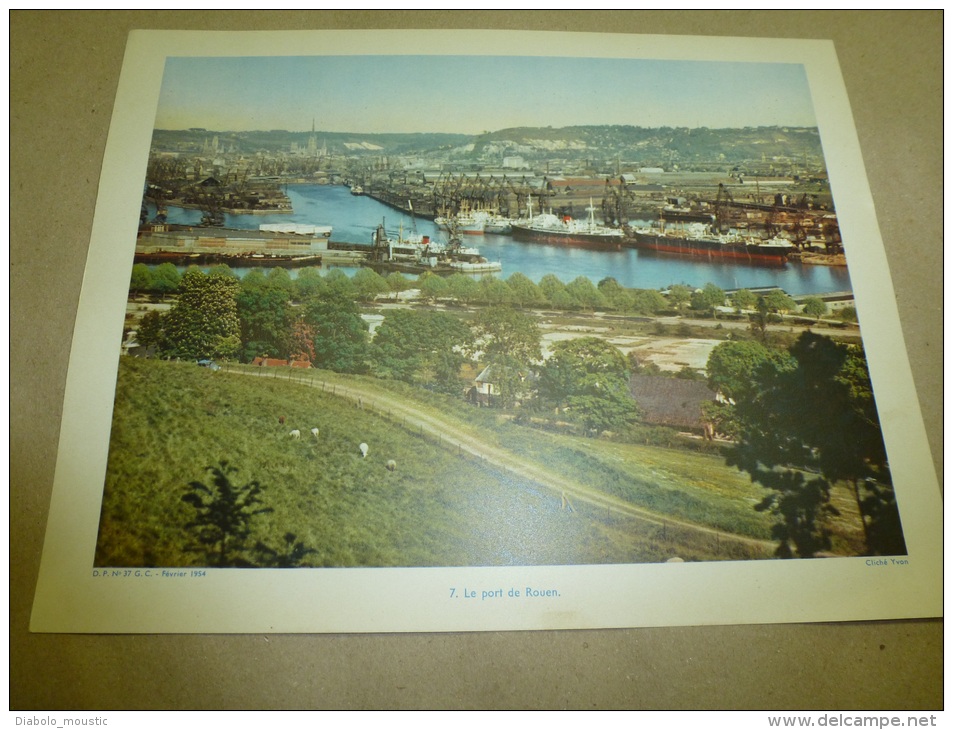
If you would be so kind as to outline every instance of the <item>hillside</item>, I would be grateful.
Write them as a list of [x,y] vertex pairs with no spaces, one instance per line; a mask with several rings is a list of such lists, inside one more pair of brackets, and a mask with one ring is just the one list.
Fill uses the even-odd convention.
[[475,136],[431,133],[403,134],[364,134],[340,132],[294,132],[283,130],[236,132],[208,130],[154,130],[153,151],[199,154],[207,151],[214,141],[219,151],[234,154],[274,153],[305,149],[313,136],[317,147],[331,155],[409,155],[441,158],[450,155],[474,160],[497,161],[508,155],[517,155],[536,160],[551,158],[583,160],[590,159],[615,159],[649,165],[700,162],[739,163],[743,161],[787,162],[793,160],[809,166],[822,166],[822,152],[818,130],[814,128],[767,127],[731,129],[689,128],[650,128],[622,125],[596,125],[559,128],[547,127],[508,128]]
[[[373,412],[324,390],[273,378],[247,378],[185,364],[122,359],[96,561],[97,566],[180,566],[213,564],[215,556],[195,526],[197,510],[183,499],[193,482],[211,487],[209,468],[227,461],[235,488],[258,483],[263,512],[251,518],[249,535],[229,548],[233,564],[267,565],[277,555],[289,558],[297,545],[297,564],[305,566],[398,566],[623,563],[665,560],[675,554],[690,559],[763,557],[764,551],[744,551],[709,532],[677,529],[578,500],[570,512],[559,494],[459,450],[437,444],[414,424]],[[649,501],[683,520],[751,522],[745,530],[768,536],[769,525],[750,508],[755,487],[714,458],[657,450],[629,451],[623,459],[614,444],[579,450],[569,441],[531,432],[516,441],[508,433],[486,436],[514,442],[515,453],[568,475],[582,469],[594,482],[634,503]],[[712,470],[718,471],[718,490],[711,492]],[[357,448],[361,441],[371,446],[365,459]],[[298,441],[288,436],[291,428],[302,432]],[[391,458],[397,463],[394,472],[385,467]],[[321,428],[317,440],[308,432]]]
[[683,128],[650,128],[617,125],[613,126],[586,126],[559,128],[518,128],[506,129],[482,135],[474,141],[474,156],[504,154],[535,156],[539,155],[618,157],[647,163],[708,161],[739,162],[750,160],[796,159],[815,164],[821,161],[822,154],[818,130],[814,128],[749,127],[740,129]]
[[184,130],[166,130],[156,129],[153,134],[152,147],[154,151],[201,153],[216,139],[220,151],[238,154],[272,153],[290,150],[294,144],[300,149],[305,149],[313,135],[318,148],[327,149],[328,154],[422,154],[469,143],[471,139],[468,135],[429,133],[418,133],[372,134],[319,131],[315,133],[283,130],[264,130],[243,132],[198,129]]

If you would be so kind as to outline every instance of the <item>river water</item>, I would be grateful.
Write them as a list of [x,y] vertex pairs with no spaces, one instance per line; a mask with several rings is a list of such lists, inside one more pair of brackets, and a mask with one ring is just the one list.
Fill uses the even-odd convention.
[[[850,291],[851,286],[846,267],[808,266],[793,261],[780,266],[709,260],[704,258],[659,254],[631,249],[600,251],[583,248],[519,242],[506,235],[466,236],[465,244],[479,247],[484,258],[502,263],[502,272],[495,275],[505,278],[517,271],[537,282],[550,272],[566,284],[581,275],[596,283],[609,275],[626,288],[661,289],[677,283],[699,288],[710,282],[725,290],[778,286],[793,295]],[[289,222],[333,226],[332,241],[337,242],[370,245],[373,232],[383,221],[389,233],[395,234],[400,226],[440,240],[446,239],[432,221],[411,218],[366,196],[352,196],[347,187],[326,185],[291,185],[286,188],[294,212],[263,215],[226,215],[225,227],[257,230],[261,223]],[[196,210],[169,208],[169,222],[196,225],[200,222],[202,214]]]

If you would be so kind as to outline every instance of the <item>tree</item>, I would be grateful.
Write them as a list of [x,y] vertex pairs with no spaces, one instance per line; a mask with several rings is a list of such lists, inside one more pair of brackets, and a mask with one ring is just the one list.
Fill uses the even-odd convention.
[[858,322],[856,307],[852,306],[845,306],[838,311],[837,315],[842,321],[855,323]]
[[252,564],[240,555],[246,551],[245,543],[250,533],[250,523],[257,515],[272,512],[272,508],[262,506],[261,493],[264,489],[256,480],[239,487],[230,481],[237,470],[224,461],[218,465],[205,468],[212,478],[211,486],[202,481],[190,482],[181,500],[195,509],[195,517],[184,526],[196,532],[196,537],[209,562],[217,567],[244,567]]
[[578,276],[566,286],[566,290],[575,304],[575,306],[584,310],[593,310],[605,306],[605,299],[600,291],[587,276]]
[[532,316],[506,306],[484,308],[474,319],[472,323],[476,348],[483,350],[483,364],[493,372],[494,382],[499,390],[500,402],[504,408],[512,404],[522,388],[526,375],[541,358],[541,337],[536,320]]
[[150,291],[153,287],[153,279],[152,272],[147,265],[140,263],[135,263],[132,269],[130,281],[130,291],[137,294]]
[[292,299],[295,289],[294,282],[288,270],[282,267],[272,267],[265,278],[271,288],[283,292],[288,300]]
[[422,296],[431,302],[435,302],[439,298],[446,295],[449,286],[444,278],[432,272],[426,272],[418,277],[418,286]]
[[684,311],[685,306],[690,303],[692,294],[692,289],[685,285],[671,285],[668,291],[668,299],[671,306],[680,314]]
[[730,400],[737,401],[750,397],[752,388],[756,387],[756,376],[764,364],[770,362],[777,363],[779,367],[789,366],[789,358],[783,353],[753,341],[738,340],[723,342],[714,347],[709,356],[706,366],[706,371],[710,388]]
[[719,343],[710,354],[705,368],[709,387],[721,396],[719,400],[705,402],[702,407],[705,420],[712,424],[716,432],[730,438],[738,438],[741,434],[741,427],[736,412],[735,403],[752,397],[758,371],[768,363],[775,362],[779,368],[787,358],[784,353],[767,347],[759,342],[741,340]]
[[755,309],[749,316],[750,323],[749,328],[752,333],[760,343],[765,344],[768,340],[768,325],[773,321],[780,321],[779,317],[771,313],[768,303],[764,297],[759,297],[756,302]]
[[367,302],[373,301],[376,297],[389,291],[389,287],[387,281],[379,274],[371,268],[364,267],[357,271],[353,276],[352,281],[357,293],[357,297],[360,301]]
[[667,308],[668,304],[665,298],[659,291],[651,290],[636,289],[632,291],[632,307],[635,312],[650,315],[662,312]]
[[796,310],[797,306],[796,302],[788,295],[780,289],[775,289],[770,292],[761,298],[768,311],[781,314]]
[[315,267],[307,267],[298,271],[298,275],[294,282],[294,295],[296,299],[300,301],[307,300],[316,296],[325,290],[326,286],[323,276],[320,274],[320,270]]
[[818,321],[829,312],[827,305],[820,297],[813,296],[805,298],[803,305],[803,313],[812,317],[817,321]]
[[331,295],[337,298],[347,298],[352,300],[356,299],[357,291],[351,278],[345,272],[338,268],[332,268],[324,277],[326,288]]
[[630,311],[634,306],[634,299],[631,293],[620,285],[616,279],[612,277],[607,277],[598,282],[598,289],[607,305],[611,308],[618,311],[625,312]]
[[197,269],[189,269],[182,278],[179,297],[164,319],[165,333],[162,354],[184,359],[228,358],[237,354],[241,345],[241,332],[236,298],[240,285],[236,278],[219,274],[207,275]]
[[497,277],[490,275],[484,275],[479,282],[479,299],[491,306],[496,306],[505,304],[509,302],[511,294],[510,290],[506,283]]
[[468,326],[455,316],[440,312],[409,310],[391,310],[378,328],[370,348],[370,356],[375,374],[379,377],[398,379],[455,395],[460,393],[459,370],[467,359],[464,353],[472,348],[472,334]]
[[554,306],[558,306],[556,302],[556,298],[561,292],[565,293],[565,284],[553,274],[545,274],[539,282],[539,288],[547,300]]
[[585,337],[557,343],[541,371],[539,386],[541,395],[567,411],[571,419],[581,425],[587,432],[620,429],[637,415],[637,408],[628,388],[630,371],[627,359],[618,348],[599,338]]
[[255,267],[248,271],[241,279],[241,285],[242,289],[265,288],[268,284],[268,279],[263,269]]
[[475,299],[479,292],[479,286],[478,282],[468,275],[459,272],[451,275],[447,280],[447,296],[459,303],[465,306]]
[[256,357],[284,357],[290,348],[291,330],[294,316],[290,301],[292,280],[250,272],[242,280],[236,299],[240,323],[244,360],[249,361]]
[[510,295],[510,299],[517,307],[522,308],[525,306],[535,306],[541,304],[545,301],[545,297],[539,287],[530,279],[526,275],[519,272],[515,272],[507,278],[506,283],[509,289]]
[[208,272],[211,275],[217,275],[238,278],[230,267],[227,264],[221,263],[210,268]]
[[155,267],[152,272],[152,280],[153,290],[163,298],[169,294],[173,293],[179,289],[182,277],[177,268],[172,264],[167,262]]
[[532,364],[541,359],[541,335],[535,318],[524,313],[506,306],[497,306],[482,309],[474,319],[472,325],[478,344],[486,355],[509,354],[521,363]]
[[326,292],[311,300],[305,306],[304,323],[313,327],[314,366],[339,372],[358,373],[366,369],[368,341],[368,327],[361,317],[357,305],[351,297],[336,287],[329,286]]
[[838,513],[829,499],[832,485],[840,480],[852,485],[869,554],[896,554],[906,552],[890,481],[889,468],[865,358],[861,348],[840,343],[807,331],[791,346],[784,357],[769,357],[752,370],[751,384],[736,389],[735,415],[739,426],[739,438],[728,459],[770,491],[757,509],[770,512],[779,518],[773,532],[779,543],[777,553],[781,557],[810,557],[831,547],[827,518]]
[[139,324],[136,337],[137,341],[143,348],[154,347],[157,351],[161,351],[164,345],[165,335],[165,327],[164,318],[158,311],[152,310],[144,315]]
[[711,315],[716,318],[718,307],[724,306],[726,296],[724,290],[711,283],[707,283],[703,289],[692,293],[691,300],[691,305],[692,309],[704,312]]
[[396,300],[401,292],[405,291],[411,287],[411,282],[402,273],[394,271],[390,273],[386,278],[388,288],[394,295],[394,299]]
[[314,363],[315,359],[315,354],[314,343],[316,332],[315,327],[307,323],[302,319],[296,319],[291,327],[289,342],[289,359],[296,361],[301,361],[310,363]]
[[734,307],[738,310],[752,309],[756,305],[758,298],[755,294],[748,289],[742,289],[737,291],[732,295],[731,300]]
[[564,287],[553,292],[550,302],[553,308],[564,311],[574,310],[579,308],[578,302],[570,293],[567,288]]

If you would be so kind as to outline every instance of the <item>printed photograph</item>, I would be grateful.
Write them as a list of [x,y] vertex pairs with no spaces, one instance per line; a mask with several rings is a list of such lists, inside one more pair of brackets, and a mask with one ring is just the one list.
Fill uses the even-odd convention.
[[907,554],[819,129],[803,65],[552,56],[368,56],[174,57],[166,61],[145,178],[132,264],[95,558],[96,567],[297,568],[544,566],[896,556]]

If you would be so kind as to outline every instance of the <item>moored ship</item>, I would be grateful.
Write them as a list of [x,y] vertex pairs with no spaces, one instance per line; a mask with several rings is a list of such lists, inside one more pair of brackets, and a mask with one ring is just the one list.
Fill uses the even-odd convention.
[[512,231],[512,221],[507,217],[499,213],[488,211],[483,211],[481,216],[484,220],[484,232],[488,234],[510,234]]
[[485,231],[486,217],[481,211],[473,211],[465,204],[457,213],[436,216],[433,221],[440,229],[454,235],[483,235]]
[[659,216],[659,221],[701,222],[710,224],[715,222],[715,217],[714,213],[703,210],[691,208],[686,206],[670,205],[666,205],[661,210]]
[[427,236],[414,233],[405,235],[402,229],[396,238],[389,236],[380,224],[373,235],[373,250],[365,265],[375,269],[413,273],[431,272],[440,274],[463,273],[488,273],[502,271],[501,262],[491,262],[481,255],[478,249],[464,246],[455,239],[446,244],[434,240]]
[[532,216],[532,202],[530,199],[528,218],[512,222],[512,236],[519,240],[561,245],[570,245],[602,248],[615,250],[620,249],[624,238],[623,231],[596,223],[592,201],[587,209],[589,215],[585,221],[576,220],[568,216],[558,216],[550,212]]
[[775,236],[769,239],[735,233],[717,233],[708,225],[700,223],[691,223],[683,227],[675,228],[643,228],[634,230],[628,242],[635,248],[657,252],[706,257],[721,257],[784,264],[796,248],[789,240]]

